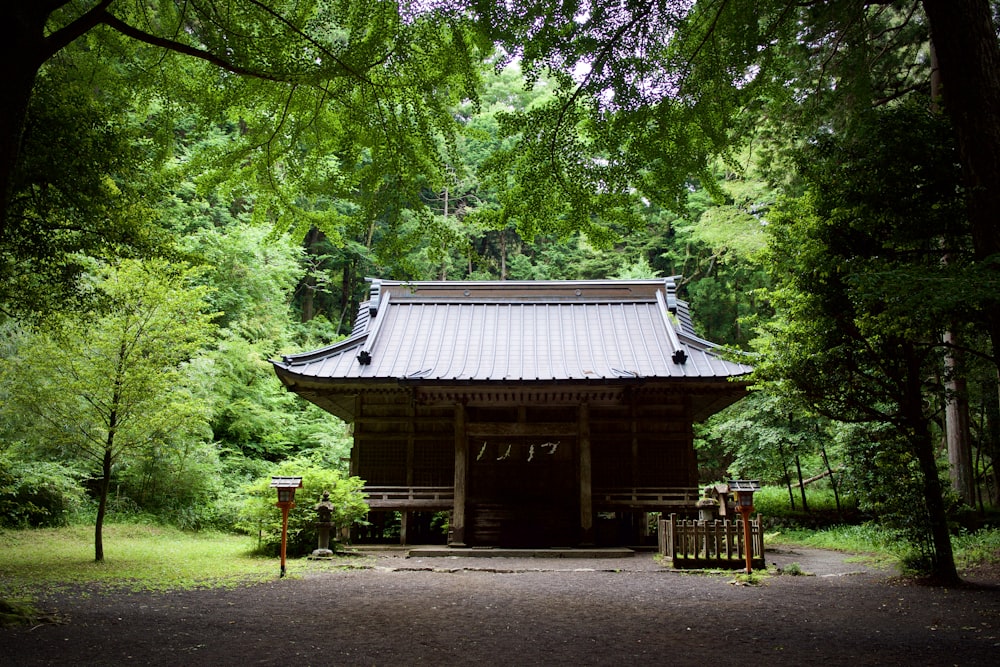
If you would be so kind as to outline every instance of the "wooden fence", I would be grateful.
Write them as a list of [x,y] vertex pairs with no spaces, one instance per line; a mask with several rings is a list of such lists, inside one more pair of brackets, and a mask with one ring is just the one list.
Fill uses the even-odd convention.
[[[706,521],[678,519],[676,514],[671,514],[668,519],[660,519],[658,532],[660,553],[669,560],[674,568],[705,568],[740,569],[746,566],[743,519]],[[752,566],[755,570],[765,568],[762,524],[759,516],[750,522]]]

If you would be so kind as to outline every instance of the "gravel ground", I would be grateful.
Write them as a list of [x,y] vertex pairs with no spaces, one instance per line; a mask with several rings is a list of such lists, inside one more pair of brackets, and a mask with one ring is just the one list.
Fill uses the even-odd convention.
[[[0,665],[598,665],[663,664],[708,667],[766,664],[775,665],[995,665],[1000,655],[1000,586],[995,572],[966,573],[967,585],[946,589],[917,584],[828,551],[797,549],[767,553],[769,573],[757,587],[736,585],[732,574],[683,573],[660,566],[650,554],[610,559],[544,558],[408,558],[398,551],[378,552],[363,569],[296,572],[297,562],[289,562],[289,577],[240,589],[131,594],[76,590],[45,597],[40,605],[56,613],[59,623],[0,630]],[[793,562],[807,575],[778,574]]]

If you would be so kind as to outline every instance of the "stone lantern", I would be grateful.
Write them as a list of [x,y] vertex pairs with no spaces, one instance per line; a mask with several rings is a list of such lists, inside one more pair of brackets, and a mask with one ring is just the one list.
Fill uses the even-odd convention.
[[315,523],[318,529],[318,548],[314,550],[310,556],[310,559],[321,559],[333,557],[334,553],[329,547],[332,514],[334,506],[330,499],[329,491],[324,491],[320,502],[315,505],[314,509],[317,513],[317,520]]
[[717,517],[717,512],[720,504],[718,500],[706,496],[698,500],[696,504],[696,508],[698,511],[700,521],[714,521]]

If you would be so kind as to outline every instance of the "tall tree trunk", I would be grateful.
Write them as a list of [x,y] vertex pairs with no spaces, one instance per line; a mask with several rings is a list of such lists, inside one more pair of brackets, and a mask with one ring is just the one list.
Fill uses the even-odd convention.
[[[315,315],[315,294],[317,287],[317,281],[313,271],[319,270],[317,261],[308,271],[301,281],[300,286],[303,291],[302,295],[300,319],[303,323],[311,321]],[[315,227],[311,227],[304,240],[305,249],[307,256],[316,256],[322,253],[317,247],[324,237],[321,231]]]
[[[945,430],[949,463],[949,469],[952,486],[962,501],[968,505],[974,507],[975,501],[967,382],[956,358],[957,352],[953,349],[948,349],[945,355]],[[957,337],[953,329],[944,333],[944,343],[951,345],[956,344]]]
[[12,4],[0,13],[0,40],[5,46],[4,57],[0,57],[0,90],[4,91],[0,97],[0,242],[8,235],[8,210],[13,192],[14,176],[19,160],[25,120],[37,72],[44,59],[44,28],[49,9],[37,7],[46,3],[25,2]]
[[[974,482],[971,449],[971,439],[967,385],[964,370],[958,360],[958,323],[953,321],[950,328],[941,336],[945,346],[944,370],[945,374],[945,437],[949,460],[949,468],[952,486],[962,501],[971,506],[975,507]],[[940,113],[940,103],[944,93],[936,49],[932,41],[930,45],[931,68],[931,111]],[[941,261],[946,266],[951,260],[946,251]],[[942,239],[942,245],[947,246],[947,242]]]
[[[922,385],[923,377],[921,361],[912,346],[907,346],[904,352],[907,371],[901,408],[903,417],[908,427],[910,445],[920,467],[927,522],[934,551],[933,574],[938,582],[944,584],[958,583],[960,579],[957,573],[943,496],[943,489],[937,466],[936,448],[930,432],[928,420],[924,414]],[[913,508],[918,513],[921,508]]]
[[112,467],[112,449],[114,434],[110,430],[102,463],[102,475],[99,488],[99,503],[95,526],[94,544],[95,548],[95,562],[104,562],[103,533],[103,525],[107,509]]
[[[442,248],[442,255],[439,278],[442,281],[447,280],[447,255],[446,248]],[[443,213],[446,225],[447,225],[449,216],[449,190],[446,186],[443,193],[444,203]]]
[[788,464],[783,445],[779,439],[779,453],[782,464],[784,479],[788,492],[790,505],[790,509],[795,512],[796,506],[791,478],[788,469]]
[[913,443],[922,474],[927,513],[934,552],[933,575],[941,584],[954,584],[960,582],[955,563],[949,528],[942,494],[943,488],[938,474],[937,461],[933,440],[926,430],[922,433],[915,434]]
[[809,511],[805,486],[803,479],[800,458],[796,452],[795,457],[795,462],[799,484],[803,512],[809,513]]
[[106,513],[112,473],[112,467],[118,418],[120,414],[123,387],[125,383],[126,367],[126,359],[128,355],[128,342],[123,338],[119,347],[116,365],[114,387],[107,418],[107,424],[108,428],[102,462],[102,475],[100,484],[98,513],[95,522],[95,561],[100,563],[104,560],[103,537],[103,525]]
[[507,257],[507,241],[506,228],[500,230],[499,240],[500,262],[500,280],[507,280],[507,265],[506,261]]
[[342,272],[340,296],[340,310],[341,314],[336,331],[340,334],[344,320],[348,321],[348,333],[353,327],[356,309],[352,300],[353,294],[353,285],[355,260],[349,257],[346,258],[342,268]]
[[984,395],[989,396],[992,390],[996,402],[989,406],[985,406],[983,418],[985,425],[985,441],[983,449],[987,452],[992,463],[988,472],[989,480],[984,483],[987,489],[989,501],[993,504],[1000,503],[1000,370],[995,377],[996,383]]
[[[942,82],[944,107],[955,129],[960,159],[968,192],[968,208],[972,231],[975,258],[981,262],[1000,254],[1000,49],[989,0],[921,0],[928,19]],[[987,327],[995,351],[1000,349],[1000,298],[987,305]],[[1000,273],[1000,263],[995,262],[992,267]]]

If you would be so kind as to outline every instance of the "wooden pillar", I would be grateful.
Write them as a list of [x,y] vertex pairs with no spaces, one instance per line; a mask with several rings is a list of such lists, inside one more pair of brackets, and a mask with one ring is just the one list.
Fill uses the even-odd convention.
[[687,486],[698,486],[699,479],[697,454],[694,447],[693,413],[692,400],[690,395],[683,396],[683,416],[685,428],[686,450],[688,467]]
[[[407,419],[406,470],[406,485],[411,491],[414,485],[415,433],[415,400],[412,394],[407,410]],[[410,511],[404,508],[400,513],[400,545],[406,545],[409,543],[408,534],[408,528],[410,517]]]
[[[349,471],[350,476],[358,476],[359,472],[359,461],[360,457],[359,453],[361,437],[361,421],[363,404],[360,392],[354,396],[354,414],[355,420],[351,423],[352,440],[353,440],[350,452]],[[361,528],[351,521],[351,524],[342,528],[341,535],[345,542],[352,540],[358,540],[361,536]],[[365,518],[370,520],[370,512]]]
[[466,429],[466,413],[465,406],[460,403],[455,405],[454,422],[454,448],[455,452],[454,471],[454,496],[450,530],[450,546],[465,546],[466,532],[466,503],[468,472],[468,455]]
[[580,513],[580,545],[585,546],[590,546],[594,544],[593,504],[592,495],[592,463],[590,433],[589,412],[589,405],[584,403],[579,406],[578,418],[579,428],[579,491]]
[[363,403],[361,393],[354,396],[354,410],[355,420],[352,424],[353,443],[351,448],[349,469],[350,475],[355,476],[359,475],[359,443],[361,439],[362,425],[362,417]]
[[[640,466],[639,417],[638,400],[635,393],[629,392],[629,404],[631,447],[631,482],[632,492],[635,493],[640,484]],[[644,513],[637,510],[627,510],[626,515],[629,521],[630,543],[642,543],[641,527],[637,525]]]
[[630,441],[631,471],[630,469],[631,479],[630,484],[633,489],[640,485],[638,483],[639,477],[639,454],[638,421],[639,417],[638,412],[637,402],[634,394],[629,394],[629,429]]

